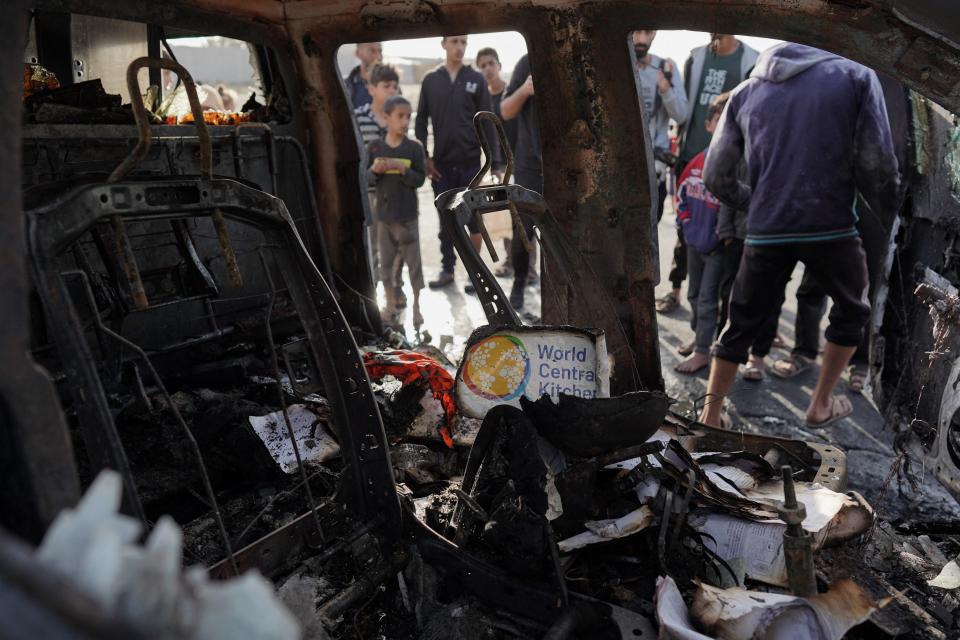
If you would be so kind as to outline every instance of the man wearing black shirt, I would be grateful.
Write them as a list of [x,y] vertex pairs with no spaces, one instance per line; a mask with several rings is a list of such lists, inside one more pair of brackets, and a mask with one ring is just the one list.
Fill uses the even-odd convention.
[[[501,117],[506,121],[519,119],[515,158],[515,183],[541,194],[543,190],[543,178],[539,124],[536,113],[535,94],[528,55],[524,55],[517,63],[501,104]],[[526,285],[529,267],[529,255],[516,232],[512,242],[512,260],[514,267],[514,280],[510,296],[510,303],[516,310],[522,310],[524,303],[524,289]],[[522,215],[525,233],[532,241],[533,223],[529,217]]]
[[[500,107],[502,100],[506,95],[506,84],[501,77],[502,66],[497,52],[494,48],[486,47],[477,52],[476,63],[479,70],[483,75],[487,83],[488,90],[490,94],[493,112],[502,119]],[[508,121],[503,121],[504,131],[511,149],[515,149],[517,144],[518,122],[516,118]]]
[[[484,75],[491,98],[493,111],[501,120],[509,147],[511,151],[516,150],[518,119],[514,119],[506,121],[502,119],[500,108],[501,102],[506,94],[506,83],[501,77],[502,66],[497,51],[490,46],[477,51],[476,64],[479,71]],[[508,277],[513,275],[511,248],[511,237],[505,237],[503,241],[507,259],[494,272],[499,277]],[[504,161],[494,166],[494,172],[501,181],[506,167],[505,154],[501,153]],[[535,261],[535,256],[531,254],[531,261]],[[530,275],[535,276],[535,272]]]
[[[431,181],[435,195],[460,187],[466,187],[480,169],[481,148],[473,126],[473,117],[479,111],[491,111],[492,107],[486,82],[482,74],[463,62],[467,41],[467,36],[447,36],[442,38],[441,45],[446,53],[446,62],[426,75],[422,84],[416,118],[415,133],[417,139],[428,149],[428,120],[432,123],[434,144],[426,159],[427,176]],[[437,279],[428,283],[431,288],[440,288],[453,283],[453,275],[456,258],[452,239],[446,234],[441,223],[439,237],[441,245],[442,270]],[[474,247],[480,248],[480,236],[472,221],[469,226]],[[496,139],[488,133],[492,145]],[[472,286],[467,286],[467,292],[472,291]]]

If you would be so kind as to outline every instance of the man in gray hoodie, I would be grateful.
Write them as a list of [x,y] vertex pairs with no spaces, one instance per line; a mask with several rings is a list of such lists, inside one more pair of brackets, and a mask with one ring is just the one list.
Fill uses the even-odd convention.
[[[823,427],[852,413],[852,405],[847,397],[833,395],[833,390],[860,341],[870,312],[864,293],[867,285],[866,261],[856,226],[857,214],[854,207],[857,191],[875,212],[897,206],[899,186],[897,163],[881,87],[874,71],[828,52],[787,42],[767,50],[759,58],[751,78],[734,89],[709,148],[703,179],[710,191],[727,204],[748,210],[744,255],[730,298],[730,325],[715,347],[708,386],[708,401],[699,419],[716,427],[723,421],[722,404],[736,376],[738,364],[746,363],[749,347],[778,302],[797,261],[803,262],[833,299],[822,368],[805,417],[809,427]],[[738,180],[737,167],[742,158],[746,160],[748,183]]]
[[651,144],[653,145],[658,185],[658,222],[662,216],[664,204],[667,193],[667,176],[671,168],[662,159],[670,154],[669,123],[671,119],[681,124],[685,121],[688,107],[682,79],[676,64],[672,59],[665,59],[650,53],[650,48],[657,34],[657,30],[639,30],[631,32],[631,41],[636,57],[635,71],[638,96],[649,123]]

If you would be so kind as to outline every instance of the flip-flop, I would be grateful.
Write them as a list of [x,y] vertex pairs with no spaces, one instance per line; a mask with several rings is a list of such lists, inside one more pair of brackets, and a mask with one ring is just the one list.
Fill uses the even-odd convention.
[[867,378],[867,373],[855,367],[851,367],[848,376],[848,388],[851,393],[862,394]]
[[763,368],[750,364],[746,364],[742,372],[741,377],[745,380],[753,382],[762,382],[765,378],[765,373]]
[[720,414],[719,428],[726,430],[733,430],[733,422],[731,417],[725,410]]
[[[775,376],[782,379],[790,379],[810,369],[815,364],[813,360],[800,355],[792,355],[787,358],[775,361],[768,366],[770,373]],[[782,370],[776,366],[780,363],[787,363],[792,366],[789,371]]]
[[853,412],[853,407],[851,402],[844,396],[832,396],[831,403],[831,412],[828,418],[820,422],[812,422],[809,420],[806,421],[806,426],[810,428],[822,428],[850,416]]
[[655,307],[657,312],[667,314],[671,313],[679,307],[679,298],[671,292],[655,300]]

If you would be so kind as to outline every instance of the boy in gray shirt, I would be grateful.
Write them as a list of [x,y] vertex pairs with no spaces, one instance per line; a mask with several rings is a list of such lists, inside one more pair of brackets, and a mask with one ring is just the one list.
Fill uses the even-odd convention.
[[397,311],[397,302],[394,284],[394,264],[401,257],[408,267],[414,297],[413,308],[413,325],[420,326],[423,322],[419,301],[419,292],[424,286],[419,242],[417,189],[425,182],[425,154],[421,143],[407,137],[412,110],[410,102],[401,96],[392,96],[384,105],[387,129],[386,135],[368,145],[368,175],[370,182],[376,189],[376,216],[378,232],[380,278],[384,285],[387,303],[384,314],[391,323]]

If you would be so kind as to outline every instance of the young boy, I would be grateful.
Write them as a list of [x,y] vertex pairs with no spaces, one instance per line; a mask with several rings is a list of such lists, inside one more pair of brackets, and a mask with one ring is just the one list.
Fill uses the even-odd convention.
[[[721,282],[724,271],[724,246],[717,232],[720,201],[706,189],[702,177],[706,151],[701,151],[685,167],[678,183],[677,220],[687,244],[688,276],[688,299],[691,310],[691,325],[695,333],[694,350],[686,359],[677,363],[674,368],[679,373],[694,373],[707,367],[710,361],[710,349],[716,336]],[[724,93],[712,100],[704,126],[712,136],[729,95]]]
[[407,137],[412,110],[410,102],[401,96],[395,95],[387,100],[384,106],[387,133],[368,146],[368,174],[370,182],[376,189],[376,212],[380,261],[380,278],[384,285],[387,302],[384,315],[392,319],[397,309],[397,298],[394,286],[393,266],[398,255],[407,263],[413,293],[413,325],[419,327],[423,322],[419,301],[419,292],[424,286],[419,242],[417,189],[425,182],[425,154],[421,143]]
[[394,66],[389,64],[375,63],[371,69],[368,76],[367,90],[371,97],[371,102],[355,109],[355,114],[362,141],[365,147],[375,140],[379,139],[386,132],[386,117],[384,111],[384,107],[387,100],[398,93],[399,87],[399,75]]
[[[370,143],[381,138],[387,131],[387,122],[383,107],[391,96],[397,95],[400,91],[400,75],[392,64],[384,64],[377,62],[371,67],[367,77],[367,92],[370,96],[371,101],[355,109],[353,113],[357,120],[357,127],[360,131],[360,140],[365,151]],[[374,216],[366,221],[370,247],[370,253],[374,274],[380,271],[380,251],[377,245],[377,222]],[[404,307],[408,304],[403,294],[403,262],[398,260],[394,267],[394,293],[397,297],[397,307]],[[370,202],[370,216],[377,209],[376,192],[371,188],[366,192]]]

